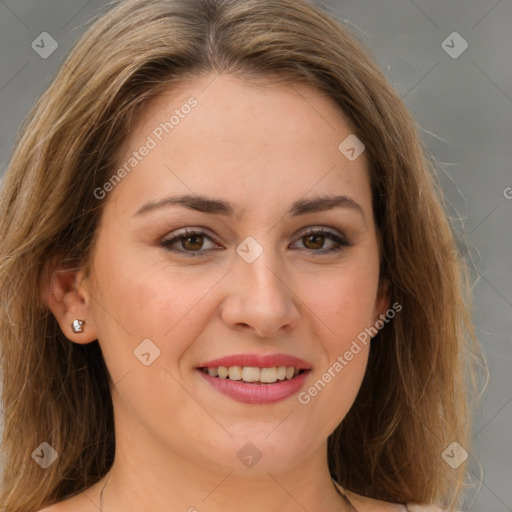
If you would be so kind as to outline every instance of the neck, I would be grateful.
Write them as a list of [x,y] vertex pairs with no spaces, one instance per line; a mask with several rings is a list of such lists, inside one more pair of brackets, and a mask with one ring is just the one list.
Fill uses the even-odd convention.
[[[331,511],[344,512],[355,511],[335,487],[328,469],[327,442],[317,435],[317,445],[313,445],[314,435],[298,434],[299,439],[311,439],[310,443],[294,442],[295,436],[285,436],[274,427],[271,436],[258,425],[253,428],[253,435],[246,440],[247,428],[244,435],[237,438],[234,427],[229,435],[213,423],[207,437],[194,440],[193,436],[186,442],[171,435],[173,424],[167,429],[151,431],[123,407],[118,406],[115,427],[116,446],[114,462],[105,483],[98,486],[98,491],[104,487],[99,500],[102,512],[133,512],[143,510],[166,512],[170,510],[222,512],[241,508],[245,512],[295,512],[300,508],[309,512]],[[258,451],[261,458],[250,467],[243,463],[239,453],[241,449]],[[256,446],[246,448],[248,439]]]
[[177,465],[178,471],[170,470],[165,476],[156,460],[149,458],[145,459],[156,463],[142,471],[134,459],[117,456],[119,452],[116,445],[116,459],[106,478],[100,494],[100,512],[127,512],[149,509],[155,512],[166,512],[170,509],[197,512],[207,505],[210,512],[218,512],[238,508],[248,512],[264,510],[271,512],[295,512],[298,506],[309,512],[328,510],[343,512],[356,510],[342,491],[337,489],[327,469],[327,465],[318,465],[315,457],[297,469],[279,473],[242,471],[228,468],[223,472],[207,470],[203,467],[187,468],[186,462],[180,460]]

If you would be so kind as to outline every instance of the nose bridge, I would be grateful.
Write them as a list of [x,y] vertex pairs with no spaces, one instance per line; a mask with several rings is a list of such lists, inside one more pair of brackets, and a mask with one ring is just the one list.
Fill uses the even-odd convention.
[[258,296],[270,303],[276,300],[283,301],[287,295],[286,291],[287,289],[283,282],[283,278],[279,278],[279,269],[281,266],[275,264],[276,259],[267,253],[271,252],[268,250],[266,255],[262,255],[252,263],[240,263],[244,279],[247,283],[247,291],[252,295]]
[[283,302],[287,297],[286,289],[281,278],[279,278],[279,272],[283,273],[281,265],[272,247],[268,246],[264,249],[260,244],[253,239],[244,241],[237,249],[240,259],[237,263],[240,277],[247,288],[243,296],[248,295],[251,300],[256,300],[261,299],[264,305],[270,306],[276,302]]
[[[287,278],[283,270],[283,266],[272,246],[264,247],[252,237],[247,237],[237,248],[237,256],[233,276],[238,282],[238,286],[234,286],[223,313],[225,321],[233,327],[242,325],[252,327],[262,336],[273,336],[279,330],[296,322],[298,315],[294,302],[290,284],[286,282]],[[267,241],[272,237],[266,237]]]

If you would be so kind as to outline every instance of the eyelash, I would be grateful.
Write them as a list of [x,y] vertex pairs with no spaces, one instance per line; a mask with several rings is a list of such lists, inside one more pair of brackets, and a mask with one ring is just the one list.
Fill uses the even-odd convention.
[[[323,236],[337,243],[337,245],[330,249],[318,250],[308,249],[314,253],[313,257],[336,253],[354,245],[345,239],[332,232],[322,228],[320,229],[311,229],[301,235],[299,238],[300,239],[310,236]],[[169,239],[161,241],[160,245],[167,250],[173,252],[190,257],[203,257],[208,250],[196,251],[189,251],[170,248],[175,243],[193,236],[200,235],[214,242],[212,238],[203,231],[185,228],[185,231]]]

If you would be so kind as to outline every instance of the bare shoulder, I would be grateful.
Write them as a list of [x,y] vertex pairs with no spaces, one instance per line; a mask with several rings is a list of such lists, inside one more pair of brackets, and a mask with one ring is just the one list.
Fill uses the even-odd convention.
[[39,510],[38,512],[98,512],[99,508],[94,501],[89,498],[82,493],[74,496],[63,500],[47,507]]
[[445,512],[444,510],[434,505],[422,505],[410,503],[408,505],[408,510],[411,512]]
[[102,481],[98,482],[90,487],[70,497],[66,498],[61,501],[39,510],[38,512],[99,512],[100,492],[104,482]]
[[38,512],[85,512],[85,509],[81,508],[75,503],[70,500],[65,500],[39,510]]
[[63,501],[44,508],[39,510],[38,512],[78,512],[77,508],[72,506],[72,505],[67,504]]
[[[423,505],[408,503],[407,508],[402,504],[388,502],[367,497],[356,494],[350,491],[345,492],[350,501],[356,508],[358,512],[443,512],[443,510],[433,505]],[[75,501],[68,499],[40,510],[39,512],[87,512],[88,510]]]
[[444,512],[443,510],[434,505],[423,505],[411,503],[407,503],[406,505],[398,503],[392,503],[356,494],[348,490],[344,490],[347,496],[358,512],[439,512]]

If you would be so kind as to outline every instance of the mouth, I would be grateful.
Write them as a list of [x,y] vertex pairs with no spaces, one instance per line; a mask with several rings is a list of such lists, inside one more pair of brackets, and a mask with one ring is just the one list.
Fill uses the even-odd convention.
[[305,372],[310,371],[305,369],[301,369],[291,366],[258,367],[250,366],[220,366],[216,367],[198,367],[199,370],[207,374],[211,377],[224,380],[238,381],[249,384],[258,385],[268,385],[291,380]]
[[234,400],[245,404],[260,405],[274,404],[283,400],[289,399],[295,395],[303,388],[308,377],[312,370],[310,369],[282,366],[273,367],[229,366],[198,366],[196,371],[213,389]]

